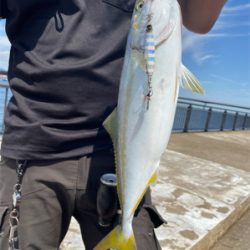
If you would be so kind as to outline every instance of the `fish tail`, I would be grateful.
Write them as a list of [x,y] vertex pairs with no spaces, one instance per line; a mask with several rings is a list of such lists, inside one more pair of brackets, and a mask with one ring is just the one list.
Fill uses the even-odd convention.
[[105,250],[109,249],[124,250],[134,250],[138,249],[136,247],[135,238],[133,234],[128,237],[124,235],[124,234],[121,229],[121,225],[120,227],[119,225],[113,229],[107,236],[100,241],[94,249],[95,250]]

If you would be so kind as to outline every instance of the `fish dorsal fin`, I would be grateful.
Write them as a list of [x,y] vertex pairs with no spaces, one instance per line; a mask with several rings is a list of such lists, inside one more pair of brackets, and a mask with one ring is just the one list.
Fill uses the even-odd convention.
[[104,128],[105,128],[110,135],[115,148],[116,142],[116,137],[115,133],[116,129],[116,107],[111,114],[107,117],[103,123]]
[[197,78],[183,65],[181,65],[181,87],[185,88],[186,89],[190,90],[197,93],[204,94],[204,92],[203,88],[200,84]]

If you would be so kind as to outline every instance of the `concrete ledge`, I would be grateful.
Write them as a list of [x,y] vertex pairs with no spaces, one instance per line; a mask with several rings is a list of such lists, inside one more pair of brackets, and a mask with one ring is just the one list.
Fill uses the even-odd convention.
[[157,235],[164,250],[186,250],[190,249],[197,250],[208,250],[226,230],[250,207],[250,173],[240,169],[195,157],[171,151],[167,151],[162,158],[159,176],[160,176],[158,183],[153,188],[153,197],[158,209],[169,223],[157,229]]
[[247,197],[241,204],[237,204],[235,208],[227,217],[211,230],[202,238],[201,238],[199,242],[194,245],[191,249],[194,250],[207,250],[211,248],[217,241],[234,223],[238,221],[241,216],[250,208],[250,197]]

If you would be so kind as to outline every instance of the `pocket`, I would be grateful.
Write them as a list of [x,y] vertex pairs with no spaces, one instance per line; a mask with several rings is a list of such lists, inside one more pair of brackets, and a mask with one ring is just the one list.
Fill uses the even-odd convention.
[[[17,181],[16,164],[16,160],[10,158],[2,157],[0,164],[0,206],[7,205],[12,203],[12,200],[13,188]],[[38,191],[42,190],[46,188],[44,184],[36,181],[36,179],[40,177],[40,176],[37,169],[28,169],[28,165],[25,172],[22,183],[22,196],[23,198]]]
[[127,12],[133,12],[134,7],[136,0],[126,0],[128,1],[124,0],[102,0],[103,2],[118,8],[123,10]]

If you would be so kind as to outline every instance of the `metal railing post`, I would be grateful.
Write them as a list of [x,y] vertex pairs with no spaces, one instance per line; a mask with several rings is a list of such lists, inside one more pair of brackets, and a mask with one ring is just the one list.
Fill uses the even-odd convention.
[[226,109],[223,113],[222,117],[221,128],[220,126],[220,131],[223,131],[224,129],[224,127],[227,115],[227,111]]
[[238,116],[238,112],[235,113],[235,114],[233,126],[232,130],[235,131],[236,127],[237,120]]
[[209,125],[211,118],[212,112],[212,108],[209,108],[207,116],[207,118],[204,131],[207,132],[208,130]]
[[242,126],[242,130],[245,130],[246,123],[248,116],[248,114],[246,113],[244,118]]
[[190,104],[187,108],[186,116],[184,128],[184,132],[188,132],[190,118],[191,118],[192,109],[192,105]]

